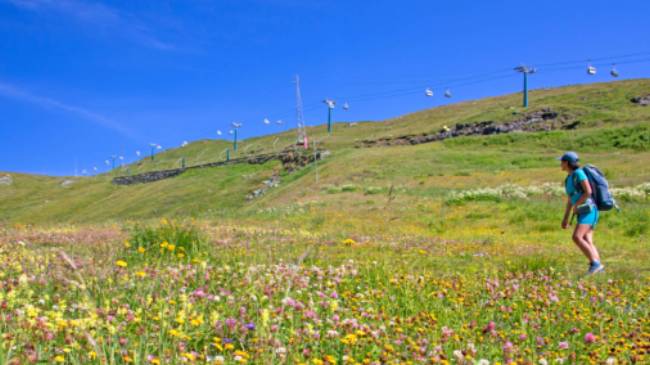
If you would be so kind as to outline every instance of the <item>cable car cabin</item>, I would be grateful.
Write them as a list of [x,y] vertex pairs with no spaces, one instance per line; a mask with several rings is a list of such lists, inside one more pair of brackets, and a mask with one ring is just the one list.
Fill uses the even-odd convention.
[[596,67],[595,67],[591,65],[590,64],[587,68],[587,74],[590,75],[594,75],[598,72],[597,71]]
[[350,107],[348,102],[345,102],[343,106],[344,111],[345,110],[349,110]]
[[426,88],[428,89],[425,89],[425,96],[430,97],[432,97],[434,95],[433,90],[429,89],[431,88]]
[[452,93],[451,90],[447,89],[444,94],[444,95],[446,98],[450,98],[452,97]]
[[612,68],[610,72],[610,74],[611,76],[617,78],[615,77],[619,77],[619,73],[617,69],[616,68]]

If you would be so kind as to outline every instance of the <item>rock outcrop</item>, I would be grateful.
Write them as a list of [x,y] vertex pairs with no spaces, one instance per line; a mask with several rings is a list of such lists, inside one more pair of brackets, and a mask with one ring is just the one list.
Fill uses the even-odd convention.
[[650,94],[646,95],[632,98],[631,101],[632,102],[639,105],[643,106],[647,106],[650,105]]
[[13,184],[13,180],[11,176],[11,175],[8,175],[8,174],[1,177],[0,178],[0,185],[4,185],[8,186]]
[[542,109],[542,110],[526,114],[522,118],[509,122],[501,123],[497,123],[493,121],[483,121],[476,123],[461,123],[457,124],[452,128],[444,128],[438,132],[415,135],[407,135],[389,138],[382,138],[374,140],[364,140],[357,144],[356,147],[368,147],[402,145],[413,145],[438,141],[450,138],[463,136],[486,135],[509,133],[517,131],[541,131],[559,129],[574,129],[579,125],[580,121],[567,121],[560,118],[558,113],[548,109]]

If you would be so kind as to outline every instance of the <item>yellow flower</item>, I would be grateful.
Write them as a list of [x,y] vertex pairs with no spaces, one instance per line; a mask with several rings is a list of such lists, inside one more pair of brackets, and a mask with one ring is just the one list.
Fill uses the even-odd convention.
[[356,241],[350,238],[343,240],[342,243],[347,246],[352,246],[356,244]]
[[142,278],[146,277],[146,272],[142,271],[139,271],[135,274],[139,277]]
[[160,365],[161,363],[160,359],[156,357],[152,357],[149,361],[150,364],[156,365]]
[[131,243],[127,240],[124,241],[124,246],[125,248],[129,248],[131,247]]
[[167,248],[171,253],[172,250],[173,252],[176,246],[173,244],[169,244],[168,243]]
[[65,359],[63,355],[58,355],[54,357],[54,361],[58,363],[62,363],[65,362]]
[[97,358],[97,353],[94,351],[90,351],[88,354],[89,359],[94,360]]
[[250,356],[247,352],[239,350],[238,350],[234,352],[234,356],[239,356],[243,358],[248,359]]
[[182,358],[183,357],[190,361],[194,361],[196,360],[196,356],[194,354],[187,352],[186,352],[182,354]]
[[142,254],[145,253],[146,249],[145,251],[145,248],[141,247],[138,247],[138,252]]
[[347,334],[341,341],[342,343],[348,345],[354,345],[357,341],[357,336],[354,334]]
[[128,266],[127,262],[123,260],[117,260],[115,263],[116,265],[120,267],[125,268]]

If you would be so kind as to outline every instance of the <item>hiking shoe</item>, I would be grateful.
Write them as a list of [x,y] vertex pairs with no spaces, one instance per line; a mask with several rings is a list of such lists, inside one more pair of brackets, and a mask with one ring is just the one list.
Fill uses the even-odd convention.
[[590,274],[594,274],[600,272],[604,270],[604,265],[603,265],[599,262],[593,262],[592,264],[591,262],[588,272]]

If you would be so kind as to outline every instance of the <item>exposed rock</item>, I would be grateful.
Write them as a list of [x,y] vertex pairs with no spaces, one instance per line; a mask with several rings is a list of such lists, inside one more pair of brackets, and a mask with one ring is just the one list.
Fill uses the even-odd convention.
[[631,102],[642,106],[646,106],[650,105],[650,94],[648,94],[648,95],[640,97],[635,97],[631,99]]
[[280,179],[279,175],[275,174],[270,178],[266,180],[263,181],[263,186],[259,188],[254,190],[246,196],[247,201],[248,200],[252,200],[261,196],[268,190],[275,187],[279,186],[280,180]]
[[570,122],[562,120],[557,113],[549,109],[543,109],[541,110],[527,114],[520,118],[510,122],[500,123],[500,124],[493,121],[483,121],[476,123],[458,123],[452,128],[444,128],[438,132],[418,135],[407,135],[395,137],[382,138],[374,140],[364,140],[357,144],[356,147],[391,146],[393,145],[413,145],[443,140],[445,139],[463,136],[500,134],[518,131],[544,131],[563,128],[568,129],[573,129],[580,123],[576,121]]
[[291,172],[301,168],[316,160],[321,159],[321,151],[315,151],[311,149],[306,150],[296,145],[297,146],[291,146],[282,151],[278,156],[283,165],[285,171]]
[[13,180],[11,176],[11,175],[8,175],[8,174],[1,177],[0,178],[0,185],[4,185],[8,186],[13,184]]
[[67,180],[64,180],[61,184],[62,187],[67,187],[75,183],[75,180],[65,179]]
[[177,176],[190,169],[214,167],[227,165],[244,163],[253,164],[262,164],[274,159],[279,159],[282,163],[285,170],[290,172],[300,168],[316,160],[321,158],[321,151],[305,150],[297,146],[290,146],[278,154],[262,154],[234,159],[227,161],[221,161],[174,169],[166,170],[154,171],[128,176],[121,176],[113,179],[112,183],[118,185],[128,185],[140,183],[149,183]]
[[129,185],[139,183],[147,183],[156,181],[176,176],[184,172],[187,169],[181,168],[176,169],[155,171],[135,175],[129,176],[125,176],[117,177],[112,180],[113,184],[120,185]]

